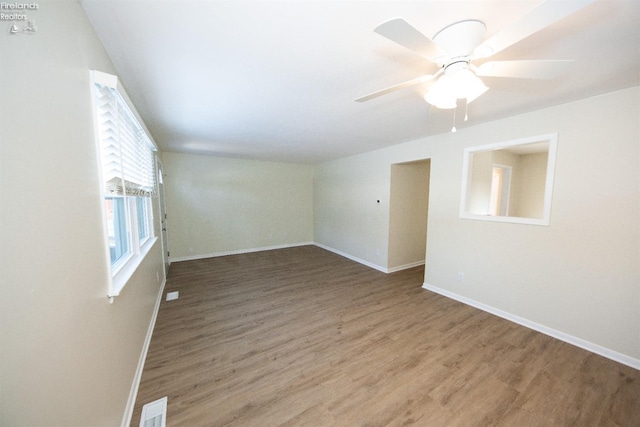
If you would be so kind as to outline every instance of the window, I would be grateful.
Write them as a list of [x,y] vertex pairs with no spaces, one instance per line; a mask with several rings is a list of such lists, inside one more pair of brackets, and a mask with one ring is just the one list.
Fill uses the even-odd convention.
[[550,221],[552,196],[558,133],[543,135],[464,148],[462,184],[460,207],[460,218],[489,221],[548,226]]
[[153,228],[153,206],[151,199],[155,194],[155,146],[125,93],[118,85],[117,77],[93,71],[93,88],[97,146],[99,155],[104,203],[105,233],[108,256],[111,272],[111,285],[108,293],[110,297],[117,296],[156,240]]

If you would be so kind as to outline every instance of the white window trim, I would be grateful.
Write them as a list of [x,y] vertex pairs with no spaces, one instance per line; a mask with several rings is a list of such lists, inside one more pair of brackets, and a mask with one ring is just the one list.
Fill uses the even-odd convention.
[[[110,281],[109,291],[107,296],[110,297],[118,296],[129,280],[131,278],[146,256],[152,248],[158,239],[158,237],[154,236],[146,241],[137,252],[130,256],[129,259],[120,266],[113,276],[109,275]],[[110,262],[107,251],[107,260],[109,266]]]
[[[558,140],[558,132],[538,136],[506,141],[479,146],[468,147],[464,149],[462,173],[462,184],[459,217],[465,219],[534,225],[545,226],[550,226],[551,208]],[[473,160],[471,154],[478,151],[482,151],[498,149],[519,145],[532,144],[530,143],[545,142],[549,143],[546,175],[545,180],[545,189],[543,203],[543,214],[542,218],[532,218],[505,216],[497,216],[468,213],[466,208],[467,202],[467,192],[470,187],[471,173],[473,166]]]
[[[146,256],[153,247],[158,239],[154,232],[156,223],[152,220],[150,224],[150,232],[154,234],[143,242],[135,245],[131,254],[114,269],[110,260],[106,212],[104,208],[105,192],[104,185],[99,185],[100,189],[101,216],[105,249],[105,263],[108,273],[108,286],[107,297],[111,299],[119,294],[134,274]],[[157,153],[158,147],[125,90],[116,76],[99,71],[94,70],[90,71],[90,79],[92,98],[92,114],[94,122],[94,139],[96,146],[98,168],[102,177],[102,164],[100,156],[101,146],[100,148],[99,130],[96,115],[96,101],[93,91],[96,83],[114,88],[125,102],[147,135]],[[131,230],[133,239],[137,239],[137,230],[135,226]],[[153,203],[149,206],[153,209]]]

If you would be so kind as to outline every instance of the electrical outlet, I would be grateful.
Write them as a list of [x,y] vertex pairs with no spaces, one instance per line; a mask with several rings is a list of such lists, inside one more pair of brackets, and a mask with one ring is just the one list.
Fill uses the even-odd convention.
[[464,281],[464,272],[458,272],[457,275],[457,281],[462,282]]

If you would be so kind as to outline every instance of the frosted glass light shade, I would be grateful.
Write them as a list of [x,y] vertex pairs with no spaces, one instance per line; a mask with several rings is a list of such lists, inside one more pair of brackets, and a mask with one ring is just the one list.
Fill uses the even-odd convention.
[[436,107],[442,109],[454,109],[457,105],[457,99],[455,88],[456,84],[452,76],[446,75],[442,75],[425,96],[425,100]]
[[462,69],[454,77],[455,82],[456,96],[458,98],[466,98],[469,103],[488,90],[488,89],[476,75],[468,69]]
[[468,104],[488,90],[488,88],[470,69],[464,68],[451,75],[447,74],[440,77],[429,91],[424,97],[427,102],[436,107],[442,109],[451,109],[457,107],[457,99],[466,99]]

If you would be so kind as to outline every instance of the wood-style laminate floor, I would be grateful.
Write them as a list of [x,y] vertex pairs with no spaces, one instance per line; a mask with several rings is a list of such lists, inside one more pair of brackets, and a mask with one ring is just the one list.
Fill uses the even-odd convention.
[[433,426],[640,426],[640,372],[466,305],[422,289],[423,267],[415,268],[387,275],[311,245],[295,248],[199,260],[172,264],[165,291],[180,291],[179,300],[161,303],[140,386],[132,426],[138,426],[142,404],[168,395],[167,426],[190,426]]

